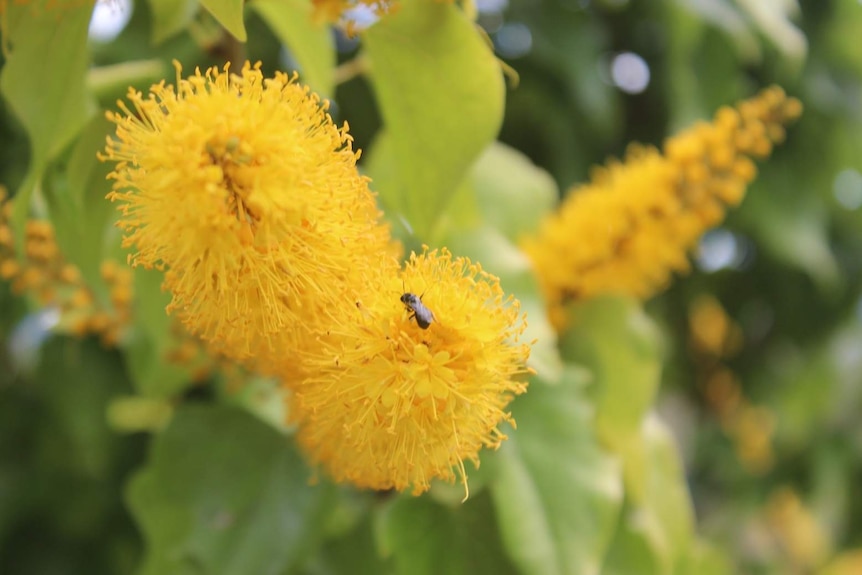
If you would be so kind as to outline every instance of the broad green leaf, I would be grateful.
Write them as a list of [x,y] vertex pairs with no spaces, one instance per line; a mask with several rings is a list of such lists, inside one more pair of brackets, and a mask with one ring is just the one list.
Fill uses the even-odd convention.
[[163,279],[162,273],[155,270],[147,270],[139,267],[134,269],[134,285],[133,316],[135,322],[128,340],[123,345],[136,389],[140,394],[150,397],[167,397],[175,395],[186,387],[191,381],[190,368],[166,362],[167,350],[177,342],[172,331],[172,323],[178,320],[167,315],[165,309],[170,301],[170,294],[162,291],[161,286]]
[[426,238],[474,161],[496,136],[502,119],[504,100],[504,86],[500,67],[492,52],[471,21],[454,5],[428,0],[414,0],[402,4],[397,12],[382,19],[364,33],[363,44],[371,71],[370,80],[378,100],[385,127],[391,140],[389,164],[396,176],[393,183],[385,188],[377,188],[386,207],[394,217],[405,217],[420,238]]
[[613,534],[622,499],[620,469],[614,460],[601,450],[594,433],[590,406],[574,373],[567,371],[558,385],[532,385],[526,394],[517,398],[511,408],[518,425],[490,463],[495,467],[496,475],[490,486],[506,550],[523,575],[597,574]]
[[659,332],[635,300],[613,297],[600,297],[578,303],[571,309],[572,319],[571,329],[563,336],[560,346],[564,361],[575,361],[589,368],[595,375],[595,384],[590,390],[596,399],[596,428],[601,438],[615,450],[624,447],[631,437],[639,432],[643,417],[652,405],[660,381],[661,365]]
[[473,260],[481,263],[483,269],[499,277],[504,291],[512,294],[521,302],[521,310],[527,314],[527,329],[522,337],[523,341],[530,342],[535,340],[530,357],[529,365],[538,372],[543,382],[553,382],[559,378],[562,368],[562,364],[557,346],[557,335],[547,318],[545,302],[530,264],[523,252],[519,250],[496,228],[487,226],[477,229],[453,234],[449,237],[442,238],[442,244],[448,246],[454,254],[469,257]]
[[536,166],[525,156],[516,150],[500,142],[494,142],[486,149],[473,166],[467,179],[463,181],[438,220],[430,241],[437,244],[441,236],[457,236],[460,232],[487,225],[491,225],[515,244],[524,234],[535,231],[544,217],[554,210],[559,200],[559,191],[554,181],[546,171]]
[[94,67],[88,71],[87,82],[88,87],[103,108],[115,108],[118,99],[123,99],[127,94],[130,86],[143,86],[155,84],[169,76],[167,72],[168,68],[162,60],[156,59],[128,61],[116,64]]
[[405,575],[434,575],[442,573],[449,575],[517,574],[515,568],[507,559],[502,549],[490,499],[486,493],[470,498],[465,504],[452,507],[441,505],[426,497],[418,498],[402,496],[389,505],[379,517],[379,524],[375,531],[382,540],[378,544],[388,557],[390,553],[395,566],[394,572]]
[[739,572],[733,568],[729,559],[722,551],[704,541],[697,540],[690,545],[686,556],[675,571],[675,575],[688,575],[692,574],[703,575],[730,575]]
[[491,224],[513,242],[517,242],[525,234],[535,232],[543,218],[553,211],[559,200],[559,191],[553,179],[546,171],[538,167],[520,152],[499,142],[495,142],[485,150],[473,167],[470,179],[474,187],[479,208],[485,221]]
[[248,4],[260,14],[282,43],[287,45],[300,66],[300,78],[303,83],[307,84],[321,96],[330,97],[334,95],[334,77],[333,73],[336,62],[335,48],[332,30],[327,25],[312,22],[312,4],[307,0],[254,0]]
[[800,18],[799,5],[794,2],[764,2],[760,0],[736,0],[737,4],[748,14],[757,25],[761,33],[768,37],[782,53],[784,57],[799,65],[803,62],[808,51],[808,44],[804,32],[797,27],[791,20]]
[[254,417],[239,410],[218,406],[193,406],[180,409],[165,432],[155,437],[147,466],[133,477],[127,492],[130,508],[143,533],[147,548],[140,575],[193,574],[247,575],[251,573],[281,574],[301,564],[319,543],[324,520],[331,505],[333,490],[329,485],[310,486],[308,469],[285,437]]
[[200,0],[201,4],[210,12],[221,25],[237,39],[242,42],[246,42],[247,38],[243,16],[243,0]]
[[12,48],[0,73],[0,91],[27,132],[30,140],[31,155],[29,168],[23,184],[17,191],[13,219],[18,245],[23,245],[24,223],[28,216],[30,195],[36,187],[48,162],[59,154],[85,125],[95,110],[95,105],[86,92],[86,72],[89,61],[87,42],[88,27],[92,8],[91,3],[75,3],[53,6],[51,0],[41,0],[22,5],[9,2],[4,15],[8,36],[2,41]]
[[374,537],[374,532],[370,519],[370,515],[366,514],[364,520],[357,525],[349,532],[339,537],[325,541],[317,557],[313,558],[304,572],[308,575],[335,575],[339,574],[362,575],[384,575],[394,572],[388,562],[377,553]]
[[[0,573],[133,573],[140,538],[123,509],[121,493],[130,466],[141,458],[142,438],[117,435],[105,421],[105,407],[112,397],[129,392],[129,386],[120,357],[116,352],[104,349],[94,337],[83,340],[54,336],[41,349],[42,360],[36,372],[24,377],[10,373],[7,364],[0,371],[0,539],[4,544],[0,556]],[[8,319],[8,302],[3,302],[3,320]]]
[[45,387],[40,392],[45,394],[41,401],[50,414],[53,426],[63,442],[62,450],[66,452],[66,456],[78,466],[81,473],[92,476],[104,476],[113,456],[110,450],[116,447],[117,439],[108,426],[105,415],[105,410],[111,397],[122,391],[128,384],[121,362],[115,354],[106,351],[93,339],[80,341],[68,338],[56,337],[46,343],[42,351],[43,356],[34,382]]
[[199,5],[198,0],[148,0],[152,17],[152,24],[151,39],[154,44],[159,44],[184,30],[194,17]]
[[692,549],[694,525],[693,511],[681,459],[672,437],[662,422],[655,415],[649,415],[644,420],[638,433],[616,448],[617,453],[622,457],[627,503],[603,572],[615,575],[637,575],[653,573],[668,575],[700,571],[685,571],[684,567],[699,558]]
[[647,518],[633,510],[626,508],[621,518],[605,560],[600,572],[604,575],[669,575],[669,571],[661,565],[660,558],[655,550],[655,544],[650,538],[651,532]]
[[652,415],[644,420],[638,439],[629,441],[620,451],[623,459],[626,494],[631,506],[632,516],[637,518],[638,527],[649,542],[662,573],[672,573],[676,566],[687,557],[694,527],[693,511],[681,459],[674,440],[665,426],[656,416]]
[[61,171],[53,178],[47,178],[43,190],[57,237],[65,258],[79,268],[86,284],[107,304],[107,298],[100,272],[107,226],[114,210],[113,206],[104,198],[111,189],[111,183],[106,178],[112,167],[97,160],[96,153],[104,147],[105,138],[113,126],[104,117],[96,116],[90,121],[74,144],[67,161],[59,167]]
[[[809,193],[802,197],[779,193],[769,193],[761,188],[750,191],[746,200],[745,209],[740,214],[753,229],[758,243],[774,257],[809,274],[825,294],[836,294],[843,281],[836,258],[832,251],[828,220],[829,215],[822,201]],[[775,183],[784,182],[790,184],[791,174],[780,175]]]
[[[745,90],[743,78],[735,77],[740,61],[755,62],[762,60],[762,51],[756,31],[752,30],[744,17],[728,0],[703,0],[705,1],[672,3],[666,6],[668,17],[666,27],[667,42],[671,48],[667,54],[669,81],[669,99],[674,104],[668,108],[670,132],[675,132],[686,128],[693,123],[711,115],[715,108],[737,98]],[[694,58],[715,72],[707,75],[698,73],[700,68],[690,66]]]

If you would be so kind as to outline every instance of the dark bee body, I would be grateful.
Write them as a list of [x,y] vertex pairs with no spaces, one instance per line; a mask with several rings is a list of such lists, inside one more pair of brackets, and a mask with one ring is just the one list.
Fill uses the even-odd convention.
[[401,295],[400,300],[412,313],[410,319],[415,318],[417,325],[423,329],[428,329],[434,319],[433,312],[423,304],[420,296],[408,292]]

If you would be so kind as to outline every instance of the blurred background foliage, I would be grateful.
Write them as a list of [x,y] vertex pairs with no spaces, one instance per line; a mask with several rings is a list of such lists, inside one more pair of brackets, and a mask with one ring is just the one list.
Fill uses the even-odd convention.
[[[325,483],[310,487],[298,455],[280,439],[272,385],[255,379],[235,392],[235,379],[202,371],[193,385],[189,370],[155,361],[170,344],[154,334],[167,333],[157,278],[135,273],[137,328],[124,354],[96,339],[47,334],[45,313],[0,281],[0,573],[449,573],[862,573],[862,248],[862,5],[854,0],[679,0],[653,3],[618,0],[478,0],[479,20],[500,58],[517,71],[520,83],[508,87],[500,140],[536,164],[502,147],[472,173],[486,219],[516,235],[517,211],[494,213],[495,167],[503,163],[522,165],[523,186],[557,194],[588,178],[591,166],[623,153],[631,141],[660,145],[666,136],[773,82],[803,102],[806,110],[723,227],[706,234],[699,248],[694,271],[644,307],[616,299],[583,303],[583,321],[559,343],[564,357],[581,365],[564,367],[552,386],[535,383],[514,409],[520,429],[471,476],[472,498],[460,508],[444,486],[421,498],[376,496]],[[253,1],[245,8],[246,43],[237,42],[194,0],[176,3],[137,0],[96,8],[108,20],[127,21],[114,37],[94,21],[90,34],[90,86],[101,107],[111,107],[131,83],[140,89],[172,75],[171,58],[203,68],[241,57],[262,61],[267,75],[311,57],[285,48],[274,18]],[[348,120],[358,148],[373,152],[382,118],[367,79],[360,75],[328,88],[336,121]],[[32,160],[27,132],[4,100],[0,104],[0,182],[13,192],[26,180]],[[73,176],[93,184],[82,208],[84,226],[110,219],[98,202],[109,185],[95,159],[91,171]],[[98,115],[59,163],[100,148],[107,126]],[[85,253],[72,255],[97,293],[110,291]],[[358,40],[332,32],[339,63],[355,57]],[[65,168],[53,161],[44,183],[47,204],[52,202],[51,182],[61,185]],[[54,218],[61,249],[75,250],[68,226]],[[465,223],[453,214],[445,238],[457,238]],[[154,440],[148,429],[172,417],[174,423]],[[223,511],[224,503],[245,511],[236,517]],[[625,497],[617,493],[621,463]],[[593,421],[604,448],[591,437]]]

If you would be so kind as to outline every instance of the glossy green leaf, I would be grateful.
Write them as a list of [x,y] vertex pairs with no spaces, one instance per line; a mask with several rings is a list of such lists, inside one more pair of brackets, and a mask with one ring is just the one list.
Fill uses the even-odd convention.
[[576,361],[592,371],[596,382],[590,390],[596,399],[596,427],[602,440],[615,449],[624,447],[628,440],[639,432],[643,417],[652,405],[660,381],[661,365],[659,332],[635,300],[612,297],[600,297],[581,302],[571,308],[572,326],[561,340],[560,347],[564,361]]
[[134,321],[129,338],[123,345],[135,387],[140,394],[151,397],[169,397],[178,393],[191,383],[190,368],[166,362],[167,351],[177,342],[172,332],[172,324],[177,320],[166,313],[165,309],[170,301],[170,294],[162,291],[161,286],[163,279],[162,273],[155,270],[146,270],[139,267],[134,269],[134,288],[133,313]]
[[802,63],[808,51],[808,44],[804,33],[792,22],[801,17],[798,4],[790,2],[765,2],[758,0],[736,0],[737,3],[757,25],[761,33],[767,36],[782,53],[784,57],[798,64]]
[[470,179],[474,187],[478,204],[484,220],[503,233],[513,242],[517,242],[525,234],[535,232],[543,218],[553,211],[559,201],[559,191],[553,179],[548,173],[531,162],[523,153],[496,141],[484,151],[473,168]]
[[28,134],[31,152],[30,163],[26,178],[17,192],[12,225],[18,235],[19,245],[23,243],[23,224],[28,215],[30,195],[37,185],[48,162],[59,154],[86,124],[96,108],[86,91],[86,71],[90,61],[87,43],[88,28],[92,7],[90,3],[78,3],[68,6],[49,8],[50,0],[42,0],[22,5],[11,3],[5,7],[5,22],[8,35],[2,41],[12,48],[0,73],[0,91]]
[[169,68],[164,61],[157,59],[147,59],[102,66],[92,68],[88,71],[87,82],[89,88],[104,109],[115,109],[117,100],[125,98],[130,86],[143,86],[155,84],[169,76]]
[[243,0],[200,0],[201,4],[210,12],[221,25],[237,39],[242,42],[247,41],[247,36],[243,16]]
[[151,36],[153,44],[159,44],[171,37],[185,30],[194,17],[199,5],[198,0],[148,0],[152,17],[152,25]]
[[678,566],[675,572],[676,575],[687,575],[695,573],[698,575],[731,575],[738,572],[731,564],[725,553],[704,541],[694,541],[689,547],[688,551],[684,559]]
[[426,497],[416,498],[405,496],[397,499],[380,515],[376,532],[381,539],[378,543],[387,557],[391,554],[395,567],[394,572],[405,575],[435,575],[443,572],[449,575],[481,575],[514,574],[518,572],[506,558],[502,550],[490,499],[486,493],[472,498],[464,504],[451,507],[441,505]]
[[369,514],[366,514],[364,520],[356,525],[354,529],[338,537],[325,541],[317,557],[313,558],[303,572],[307,575],[337,575],[341,574],[360,575],[386,575],[395,571],[390,565],[391,561],[388,561],[378,555],[374,539],[374,533]]
[[105,197],[111,188],[111,183],[106,178],[112,167],[97,160],[96,153],[104,148],[105,138],[113,126],[103,116],[96,116],[90,121],[74,144],[67,161],[57,167],[61,171],[44,183],[43,192],[57,237],[65,258],[79,268],[86,284],[107,302],[100,271],[107,225],[115,209]]
[[644,420],[637,434],[629,436],[625,443],[616,445],[616,450],[622,459],[627,503],[606,561],[604,572],[616,575],[626,575],[688,573],[682,568],[700,560],[692,546],[694,527],[694,515],[681,459],[675,443],[668,429],[655,415],[649,415]]
[[669,575],[667,568],[661,565],[660,558],[656,551],[654,542],[650,538],[650,527],[647,523],[647,519],[641,514],[626,508],[623,514],[604,563],[600,572],[604,575]]
[[[536,230],[542,219],[556,208],[559,198],[559,191],[554,181],[546,171],[536,166],[524,155],[500,142],[494,142],[486,149],[473,166],[467,179],[462,182],[438,220],[429,241],[436,244],[446,237],[457,237],[459,233],[484,226],[490,226],[516,244],[524,234]],[[388,181],[390,174],[384,174],[384,181]],[[382,145],[387,145],[384,135]]]
[[193,406],[180,409],[167,430],[155,438],[147,466],[133,477],[127,492],[130,508],[144,535],[146,551],[140,575],[173,573],[240,575],[259,573],[280,574],[302,563],[319,543],[324,520],[331,505],[333,489],[326,485],[310,486],[308,469],[285,437],[249,414],[227,407]]
[[405,217],[419,238],[426,238],[475,160],[496,136],[502,120],[504,97],[503,77],[494,55],[471,21],[454,5],[428,0],[415,0],[403,4],[396,13],[380,20],[363,35],[363,43],[371,71],[370,80],[376,94],[387,132],[392,141],[387,164],[396,177],[385,189],[376,187],[391,217]]
[[583,385],[575,372],[566,372],[558,385],[532,384],[527,393],[515,400],[511,408],[518,425],[492,460],[496,473],[491,488],[506,551],[524,575],[556,575],[597,573],[611,540],[622,500],[622,489],[619,466],[598,445],[593,429],[592,410],[583,393]]
[[645,419],[637,440],[630,440],[620,451],[623,459],[626,494],[631,506],[631,517],[636,520],[638,530],[646,539],[661,573],[672,573],[676,566],[687,558],[694,527],[693,510],[679,453],[673,439],[665,425],[656,416],[652,415]]
[[300,80],[322,96],[329,97],[334,96],[334,69],[336,62],[335,46],[332,31],[328,25],[312,22],[312,4],[307,0],[255,0],[248,4],[260,14],[282,43],[288,46],[293,56],[299,64]]
[[[741,217],[750,222],[759,244],[774,257],[809,274],[824,293],[836,293],[841,283],[838,263],[832,251],[828,234],[828,216],[823,202],[812,196],[796,197],[754,189],[748,195]],[[792,178],[792,174],[785,174],[782,179]]]
[[103,476],[111,463],[111,449],[116,447],[117,439],[108,427],[105,412],[109,399],[129,385],[118,357],[106,351],[94,340],[80,341],[58,337],[46,343],[42,351],[43,355],[36,381],[42,382],[45,388],[39,391],[45,394],[41,401],[51,416],[51,426],[62,438],[64,455],[82,467],[78,470],[91,476]]

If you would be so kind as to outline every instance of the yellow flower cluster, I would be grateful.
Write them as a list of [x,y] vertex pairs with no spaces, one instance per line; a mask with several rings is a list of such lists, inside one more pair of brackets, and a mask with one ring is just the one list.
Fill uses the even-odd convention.
[[206,340],[211,349],[239,360],[251,369],[278,376],[284,383],[292,417],[299,425],[298,438],[313,460],[337,478],[368,488],[426,491],[432,478],[455,479],[454,467],[467,485],[463,460],[477,461],[482,446],[496,447],[503,438],[496,425],[510,418],[504,409],[514,395],[523,392],[529,346],[517,342],[525,324],[517,302],[502,295],[498,280],[468,261],[436,250],[413,257],[402,271],[387,227],[380,223],[375,198],[358,172],[347,126],[336,128],[327,112],[328,104],[282,73],[265,79],[258,66],[247,64],[236,74],[214,68],[182,80],[178,63],[176,88],[161,82],[146,95],[130,90],[131,108],[120,102],[123,113],[107,113],[116,126],[116,137],[109,138],[102,159],[115,162],[113,200],[119,202],[125,246],[132,248],[131,264],[164,270],[164,286],[173,296],[168,311],[178,315],[189,330]]
[[769,407],[755,405],[745,396],[739,377],[726,365],[726,360],[732,358],[741,347],[743,334],[739,326],[732,320],[718,301],[712,297],[704,295],[697,298],[691,304],[689,314],[690,348],[706,402],[716,415],[725,434],[733,441],[736,454],[744,468],[754,474],[761,474],[770,470],[774,463],[773,437],[776,430],[776,416]]
[[[296,390],[292,411],[301,424],[299,440],[315,460],[327,466],[335,478],[378,489],[413,487],[415,494],[427,490],[432,477],[454,480],[456,467],[466,488],[465,458],[478,465],[477,452],[483,447],[496,448],[505,437],[497,428],[500,421],[513,421],[504,409],[514,395],[524,392],[527,385],[514,379],[523,372],[530,347],[517,342],[526,325],[516,300],[505,298],[496,278],[483,271],[480,266],[443,250],[412,255],[400,278],[391,275],[348,310],[338,330],[321,337],[318,345],[304,350],[311,375]],[[423,329],[406,313],[396,296],[404,285],[422,296],[421,303],[434,314],[430,327]]]
[[19,257],[14,244],[14,235],[9,223],[13,205],[12,201],[7,199],[5,190],[0,188],[0,277],[9,282],[14,293],[32,295],[42,307],[56,307],[60,313],[60,322],[56,329],[78,336],[97,335],[106,346],[115,346],[130,323],[131,309],[131,270],[109,261],[103,263],[101,272],[109,293],[110,303],[99,301],[93,291],[84,281],[78,268],[65,260],[57,244],[53,227],[47,220],[29,220],[26,224],[23,257]]
[[663,153],[652,147],[632,146],[623,162],[612,162],[595,172],[590,183],[571,191],[558,212],[545,221],[536,235],[525,240],[523,246],[532,261],[549,303],[552,319],[559,328],[564,324],[562,308],[566,302],[605,293],[616,293],[646,299],[665,288],[674,273],[686,273],[689,269],[688,254],[704,232],[721,222],[727,206],[735,206],[743,199],[746,187],[757,174],[753,160],[768,157],[774,144],[782,142],[785,136],[784,126],[802,113],[800,101],[786,96],[780,88],[772,87],[733,108],[719,109],[712,123],[703,122],[667,140]]
[[156,84],[146,98],[139,92],[128,92],[134,111],[119,101],[123,114],[108,112],[108,118],[117,124],[116,137],[109,139],[103,159],[114,161],[115,190],[108,198],[121,203],[124,246],[134,247],[131,263],[165,271],[165,286],[173,296],[169,311],[175,311],[189,330],[231,357],[274,363],[308,337],[307,326],[328,315],[330,307],[347,296],[348,275],[360,283],[364,270],[354,264],[387,252],[388,230],[378,224],[375,201],[359,171],[346,127],[337,129],[326,112],[328,105],[283,73],[265,81],[259,67],[246,64],[238,76],[214,68],[186,79],[177,78],[177,87]]
[[[56,239],[53,225],[47,220],[27,220],[25,228],[23,253],[19,254],[15,247],[13,231],[9,222],[14,203],[6,197],[6,191],[0,186],[0,279],[7,281],[15,294],[32,296],[39,306],[57,308],[59,319],[54,331],[77,337],[97,336],[105,347],[118,347],[134,323],[134,296],[133,273],[129,267],[107,258],[100,265],[100,276],[107,291],[106,298],[100,298],[94,288],[86,282],[78,267],[66,260]],[[205,353],[199,341],[177,326],[174,330],[171,344],[165,351],[163,359],[167,362],[193,369],[192,380],[199,381],[210,375],[217,362],[223,370],[235,367]]]

